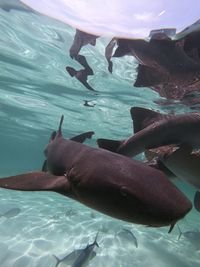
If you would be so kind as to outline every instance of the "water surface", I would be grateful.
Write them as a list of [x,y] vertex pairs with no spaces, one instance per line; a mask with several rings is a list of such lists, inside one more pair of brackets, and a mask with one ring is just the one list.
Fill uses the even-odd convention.
[[[69,57],[69,51],[76,30],[67,25],[42,15],[11,9],[9,13],[0,8],[0,90],[0,144],[1,150],[0,167],[0,177],[8,176],[33,170],[40,170],[44,160],[43,149],[48,142],[51,131],[57,129],[60,117],[63,113],[65,117],[63,128],[64,137],[68,138],[86,131],[95,131],[95,136],[86,143],[91,146],[96,146],[96,138],[103,137],[118,139],[126,137],[133,132],[129,109],[133,106],[139,106],[154,109],[164,113],[181,113],[191,111],[189,107],[177,102],[168,106],[163,106],[156,104],[156,100],[162,100],[157,93],[148,88],[133,88],[133,81],[136,75],[137,61],[132,57],[125,57],[118,59],[113,59],[114,65],[112,76],[107,70],[107,64],[104,54],[105,45],[109,42],[109,38],[99,38],[95,47],[89,45],[82,48],[81,54],[85,55],[95,74],[89,78],[89,83],[99,92],[91,92],[87,90],[76,80],[71,78],[64,69],[68,65],[76,68],[80,65]],[[88,242],[93,242],[96,232],[100,229],[98,240],[100,248],[96,248],[97,255],[87,266],[132,267],[196,267],[200,265],[199,251],[184,237],[178,240],[179,231],[176,226],[171,234],[167,234],[168,228],[153,229],[120,221],[101,214],[78,203],[55,193],[45,192],[23,192],[0,189],[0,196],[1,202],[0,215],[12,209],[20,209],[19,213],[14,216],[0,218],[0,259],[1,267],[32,267],[55,266],[55,259],[53,255],[61,257],[70,253],[74,250],[85,247]],[[182,231],[195,231],[200,228],[199,213],[193,209],[188,216],[179,223]],[[131,230],[138,240],[138,249],[130,242],[116,235],[123,228]],[[177,182],[178,186],[192,199],[195,191],[192,187],[181,182]],[[84,100],[91,100],[95,106],[91,108],[84,106]]]

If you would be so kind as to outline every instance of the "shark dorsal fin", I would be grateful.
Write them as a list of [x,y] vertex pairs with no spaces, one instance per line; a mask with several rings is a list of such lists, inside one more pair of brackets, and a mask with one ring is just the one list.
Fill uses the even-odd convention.
[[60,120],[59,127],[57,133],[57,137],[61,137],[62,135],[62,126],[64,118],[64,115],[62,115]]
[[171,115],[165,115],[161,114],[158,112],[150,110],[145,108],[139,107],[132,107],[130,110],[131,115],[133,123],[134,133],[136,133],[141,130],[145,128],[155,122],[162,119],[167,117]]

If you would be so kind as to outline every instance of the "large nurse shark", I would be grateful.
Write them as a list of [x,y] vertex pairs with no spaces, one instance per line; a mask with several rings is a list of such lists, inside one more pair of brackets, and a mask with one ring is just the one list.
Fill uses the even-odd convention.
[[63,138],[61,128],[63,121],[62,115],[58,131],[52,133],[50,141],[45,150],[46,160],[42,171],[37,171],[18,175],[0,179],[0,187],[16,190],[33,191],[44,190],[53,191],[69,197],[110,216],[123,220],[131,222],[154,227],[158,227],[170,225],[170,231],[176,222],[187,214],[192,207],[191,203],[181,191],[170,182],[162,172],[148,166],[141,162],[129,158],[103,149],[95,148],[82,144],[76,140],[71,140]]
[[173,144],[181,145],[182,144],[189,144],[193,148],[200,148],[200,113],[190,113],[178,115],[171,115],[161,114],[157,112],[147,109],[138,107],[132,107],[130,111],[132,117],[134,130],[135,134],[131,135],[131,136],[124,140],[116,141],[118,140],[100,139],[97,140],[99,147],[127,156],[132,157],[138,154],[143,152],[147,149],[154,148],[166,145]]

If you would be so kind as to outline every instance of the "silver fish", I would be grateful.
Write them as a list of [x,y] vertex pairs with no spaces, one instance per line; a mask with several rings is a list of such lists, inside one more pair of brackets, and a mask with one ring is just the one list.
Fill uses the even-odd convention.
[[179,235],[178,240],[182,237],[180,236],[184,236],[184,238],[185,238],[197,249],[195,250],[200,250],[200,231],[196,230],[198,231],[190,231],[182,232],[179,226],[178,227],[179,231]]
[[9,218],[17,216],[20,212],[21,210],[18,208],[14,208],[12,209],[11,209],[4,213],[0,215],[0,217],[4,217]]
[[99,246],[97,242],[98,232],[93,243],[92,244],[88,244],[84,249],[83,248],[80,254],[75,261],[72,266],[73,267],[81,267],[86,266],[86,265],[89,261],[90,260],[95,256],[96,256],[96,253],[93,251],[95,246],[99,247]]
[[58,267],[61,263],[67,265],[65,266],[69,265],[72,267],[79,267],[86,266],[86,264],[96,256],[96,252],[93,251],[94,247],[99,245],[97,243],[97,242],[98,232],[93,243],[88,245],[83,249],[74,250],[74,251],[64,257],[60,259],[57,256],[53,255],[56,260],[56,264],[55,267]]
[[138,247],[138,243],[137,239],[131,230],[127,229],[123,228],[125,229],[123,229],[118,233],[117,234],[118,236],[133,242],[135,245],[137,249]]

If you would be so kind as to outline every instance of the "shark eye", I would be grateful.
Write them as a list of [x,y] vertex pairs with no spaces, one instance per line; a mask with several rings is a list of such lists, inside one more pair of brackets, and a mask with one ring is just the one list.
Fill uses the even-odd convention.
[[120,188],[120,192],[122,196],[126,197],[128,195],[128,191],[127,187],[123,186]]

